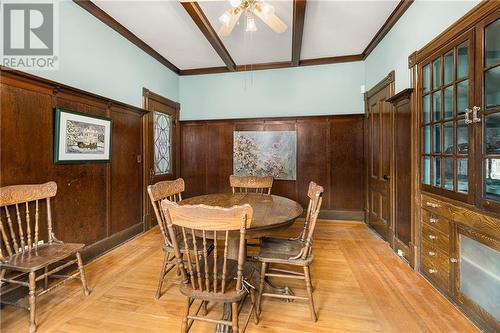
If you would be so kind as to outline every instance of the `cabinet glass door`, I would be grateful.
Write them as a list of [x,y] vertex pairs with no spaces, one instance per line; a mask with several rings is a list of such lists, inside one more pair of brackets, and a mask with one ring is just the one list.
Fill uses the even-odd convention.
[[470,202],[472,197],[470,163],[469,156],[471,152],[472,128],[471,123],[466,121],[466,115],[473,98],[473,84],[474,72],[471,39],[470,33],[452,42],[440,52],[430,57],[423,64],[421,68],[421,91],[422,115],[421,119],[422,143],[421,161],[422,171],[422,187],[426,191],[450,197],[454,199]]
[[481,103],[475,109],[476,114],[474,119],[481,131],[482,137],[481,167],[483,171],[482,191],[482,206],[489,209],[500,211],[500,19],[496,17],[487,22],[482,31],[484,50],[482,59],[480,59],[482,80],[481,84],[482,90]]

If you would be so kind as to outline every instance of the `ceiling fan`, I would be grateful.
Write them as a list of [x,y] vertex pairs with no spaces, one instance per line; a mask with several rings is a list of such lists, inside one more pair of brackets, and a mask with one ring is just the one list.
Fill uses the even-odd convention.
[[[246,23],[245,30],[248,32],[252,32],[257,31],[257,27],[255,19],[255,15],[259,18],[272,29],[275,33],[282,33],[286,31],[287,25],[277,16],[275,14],[273,6],[261,0],[229,0],[232,7],[228,9],[219,17],[219,21],[222,25],[218,32],[219,36],[224,37],[229,36],[239,20],[241,15],[244,14],[245,22]],[[194,0],[180,0],[189,2]],[[218,1],[216,0],[203,0],[206,1]]]

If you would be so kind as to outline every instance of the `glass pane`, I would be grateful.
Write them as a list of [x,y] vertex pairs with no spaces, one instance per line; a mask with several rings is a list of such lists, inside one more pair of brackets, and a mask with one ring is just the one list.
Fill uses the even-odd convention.
[[438,91],[433,94],[433,120],[435,121],[439,121],[441,118],[441,91]]
[[433,127],[433,143],[434,141],[433,148],[433,152],[436,153],[440,153],[441,151],[441,125],[439,124],[435,124]]
[[425,93],[429,91],[430,89],[430,65],[427,65],[423,67],[423,80],[422,85],[423,83],[423,92]]
[[469,160],[460,158],[461,159],[457,159],[457,187],[458,192],[467,193],[468,191],[468,161]]
[[453,178],[453,158],[445,158],[444,169],[444,188],[449,190],[453,190],[454,189]]
[[493,23],[488,26],[485,30],[485,62],[486,66],[494,64],[500,61],[500,19]]
[[500,113],[496,113],[485,116],[485,138],[486,154],[500,154]]
[[154,170],[155,174],[164,174],[171,173],[171,116],[158,112],[154,112]]
[[500,159],[485,159],[485,189],[487,197],[493,197],[500,198]]
[[422,104],[423,110],[423,123],[429,123],[430,121],[430,95],[427,95],[423,97],[423,106]]
[[425,184],[430,185],[430,158],[429,156],[425,156],[423,157],[422,168],[422,183]]
[[449,121],[451,122],[448,122],[444,123],[444,145],[443,149],[445,154],[453,154],[454,152],[453,146],[454,142],[453,127],[453,122]]
[[441,86],[441,59],[439,58],[433,62],[433,89],[435,89]]
[[444,91],[444,117],[445,119],[449,119],[453,117],[453,86],[448,86]]
[[468,154],[468,125],[461,119],[457,121],[457,154]]
[[439,157],[434,157],[433,160],[433,170],[434,174],[433,177],[432,184],[437,187],[441,187],[441,158]]
[[458,62],[457,71],[457,77],[458,79],[469,76],[468,75],[468,42],[465,42],[458,46],[457,51]]
[[423,144],[423,150],[424,154],[429,154],[430,152],[430,144],[431,146],[430,139],[430,126],[426,126],[424,127]]
[[460,233],[460,290],[463,294],[476,303],[498,321],[500,321],[500,252]]
[[452,49],[451,51],[444,56],[444,84],[447,84],[452,82],[454,78],[454,53]]
[[464,114],[466,110],[469,106],[468,105],[468,79],[457,84],[457,114]]
[[484,79],[485,99],[486,108],[494,107],[500,105],[500,66],[495,67],[486,71]]

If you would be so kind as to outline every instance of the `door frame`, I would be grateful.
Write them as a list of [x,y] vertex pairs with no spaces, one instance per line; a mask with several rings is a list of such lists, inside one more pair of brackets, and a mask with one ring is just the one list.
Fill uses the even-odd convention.
[[150,90],[144,87],[143,88],[143,107],[146,112],[143,117],[143,162],[143,182],[144,186],[143,191],[143,218],[144,232],[152,228],[151,220],[152,216],[151,214],[149,197],[147,191],[147,187],[149,183],[150,171],[152,167],[151,162],[150,164],[152,154],[154,154],[153,149],[149,144],[154,134],[152,130],[153,114],[152,110],[150,108],[150,101],[154,101],[169,106],[175,110],[175,114],[173,124],[173,130],[174,144],[172,148],[172,157],[174,162],[173,167],[173,173],[174,178],[178,178],[180,174],[180,126],[179,122],[180,108],[180,103],[173,101]]
[[[395,72],[393,69],[388,75],[381,80],[370,89],[364,93],[365,125],[364,123],[365,153],[365,223],[369,225],[370,200],[369,196],[370,184],[370,152],[371,148],[370,143],[370,133],[368,132],[370,129],[369,107],[368,100],[377,93],[389,86],[390,92],[390,97],[394,96],[395,92]],[[394,145],[394,140],[391,140],[390,169],[389,176],[390,206],[390,211],[391,217],[386,236],[391,247],[394,247],[394,231],[395,201],[394,163],[395,152]],[[386,102],[390,104],[391,116],[390,123],[391,133],[391,137],[394,137],[394,115],[392,103]]]

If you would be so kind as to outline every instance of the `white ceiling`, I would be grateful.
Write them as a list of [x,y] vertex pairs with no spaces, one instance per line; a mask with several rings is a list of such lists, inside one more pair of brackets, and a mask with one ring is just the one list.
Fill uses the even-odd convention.
[[307,3],[302,45],[301,59],[305,59],[358,54],[362,53],[371,40],[382,26],[399,2],[394,0],[378,1],[320,1],[309,0]]
[[[186,69],[225,66],[223,62],[180,3],[176,0],[152,1],[129,1],[102,0],[93,2],[129,30],[180,69]],[[399,0],[346,1],[326,0],[307,0],[302,46],[301,59],[341,56],[361,53],[398,4]],[[220,38],[237,65],[290,61],[292,45],[293,4],[292,0],[267,1],[275,7],[275,12],[289,27],[283,34],[276,34],[259,19],[256,20],[258,30],[253,33],[244,33],[243,17],[230,36]],[[220,25],[218,18],[230,5],[228,1],[200,1],[200,5],[215,31],[219,31]]]

